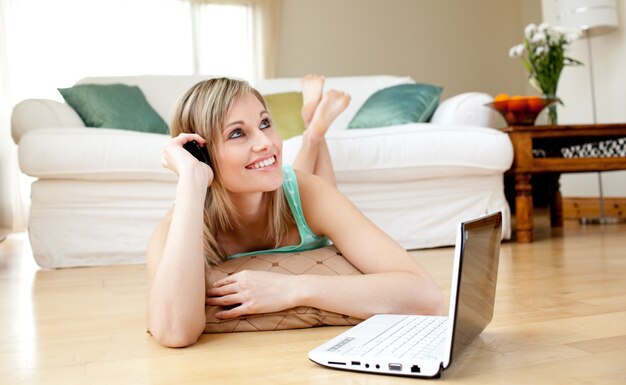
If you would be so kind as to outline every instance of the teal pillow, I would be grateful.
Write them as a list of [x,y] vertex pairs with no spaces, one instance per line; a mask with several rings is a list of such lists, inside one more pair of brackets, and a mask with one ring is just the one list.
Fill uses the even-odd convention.
[[137,131],[164,134],[170,132],[167,124],[149,104],[139,87],[120,84],[81,84],[68,88],[62,88],[58,89],[65,100],[79,115],[87,127],[97,127],[114,128]]
[[370,96],[351,121],[348,128],[373,128],[412,123],[428,122],[439,103],[440,95],[442,91],[442,87],[426,84],[402,84],[380,90]]

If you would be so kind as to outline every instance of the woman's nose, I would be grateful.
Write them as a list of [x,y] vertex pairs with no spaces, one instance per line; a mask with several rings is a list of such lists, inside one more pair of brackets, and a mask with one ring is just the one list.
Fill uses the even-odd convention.
[[271,148],[272,144],[272,140],[266,135],[264,131],[260,130],[256,130],[255,133],[254,141],[253,150],[254,151],[258,152],[267,150],[267,149]]

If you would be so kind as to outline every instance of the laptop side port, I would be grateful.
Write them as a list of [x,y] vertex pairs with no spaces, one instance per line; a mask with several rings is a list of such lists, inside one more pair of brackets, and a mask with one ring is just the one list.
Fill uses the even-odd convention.
[[410,370],[412,374],[413,373],[420,373],[421,371],[420,367],[417,365],[412,365]]
[[331,365],[346,365],[346,363],[344,362],[328,361],[328,364]]
[[351,365],[356,366],[360,366],[361,364],[361,362],[359,361],[351,361]]
[[401,371],[402,369],[402,364],[396,363],[390,363],[388,366],[390,371]]

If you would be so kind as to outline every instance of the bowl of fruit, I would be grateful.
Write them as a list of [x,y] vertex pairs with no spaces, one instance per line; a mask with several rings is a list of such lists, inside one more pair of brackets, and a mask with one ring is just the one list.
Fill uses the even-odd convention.
[[503,116],[508,126],[534,125],[539,114],[548,106],[558,101],[557,99],[542,98],[538,96],[510,96],[506,94],[500,94],[495,97],[493,102],[485,105],[496,110]]

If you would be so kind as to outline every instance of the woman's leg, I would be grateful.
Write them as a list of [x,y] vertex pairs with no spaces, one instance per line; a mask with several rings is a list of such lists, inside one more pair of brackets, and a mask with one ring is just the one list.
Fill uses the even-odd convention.
[[312,173],[321,177],[336,186],[335,177],[331,159],[324,135],[332,123],[340,113],[344,111],[350,101],[350,96],[342,92],[331,90],[322,95],[324,78],[316,75],[306,75],[302,81],[303,105],[302,116],[307,128],[303,134],[303,141],[302,146],[293,164],[294,168]]

